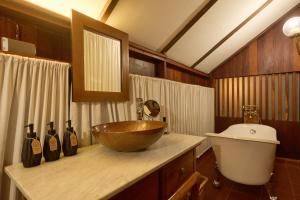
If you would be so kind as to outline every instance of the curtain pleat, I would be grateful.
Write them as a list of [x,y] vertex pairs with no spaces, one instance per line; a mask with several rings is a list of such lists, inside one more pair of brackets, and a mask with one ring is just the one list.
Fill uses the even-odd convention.
[[84,64],[85,68],[84,72],[85,82],[85,89],[88,91],[106,91],[117,92],[121,91],[121,81],[116,81],[121,79],[121,46],[121,42],[115,39],[106,37],[87,30],[84,30],[83,36],[84,40]]
[[[160,104],[161,110],[160,114],[153,120],[162,120],[163,116],[167,117],[168,127],[168,132],[173,132],[192,135],[203,136],[207,132],[214,132],[214,89],[195,85],[186,84],[168,80],[130,74],[129,89],[130,100],[126,102],[112,102],[90,103],[85,103],[71,102],[71,118],[81,140],[80,145],[84,146],[90,144],[91,138],[90,127],[98,124],[118,121],[131,120],[136,120],[136,98],[143,98],[144,101],[151,99],[155,100]],[[199,155],[205,151],[211,145],[205,140],[202,145],[197,148],[197,154]],[[92,139],[94,144],[96,142]]]
[[15,163],[20,162],[21,158],[22,143],[27,131],[24,127],[25,124],[34,123],[34,128],[41,140],[42,145],[44,137],[47,132],[47,128],[46,124],[50,121],[54,121],[56,125],[56,129],[61,139],[65,128],[64,124],[67,118],[68,100],[68,72],[70,65],[66,63],[45,60],[5,54],[0,53],[0,75],[2,78],[0,82],[0,142],[0,165],[1,169],[0,180],[1,185],[0,192],[0,199],[16,199],[16,188],[10,181],[6,175],[3,175],[3,167]]

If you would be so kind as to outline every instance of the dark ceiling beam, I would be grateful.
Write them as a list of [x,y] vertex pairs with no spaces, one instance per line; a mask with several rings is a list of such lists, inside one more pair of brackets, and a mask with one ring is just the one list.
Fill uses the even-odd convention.
[[182,28],[168,44],[163,48],[161,52],[164,53],[168,51],[185,33],[203,16],[217,1],[218,0],[209,0],[209,1],[194,17]]
[[220,46],[226,41],[239,30],[253,18],[260,12],[270,4],[273,0],[267,0],[265,3],[256,10],[247,18],[235,28],[228,34],[215,45],[193,64],[191,67],[194,68],[206,58]]
[[112,0],[108,3],[110,4],[107,6],[105,11],[101,18],[101,22],[105,23],[113,11],[117,4],[119,0]]

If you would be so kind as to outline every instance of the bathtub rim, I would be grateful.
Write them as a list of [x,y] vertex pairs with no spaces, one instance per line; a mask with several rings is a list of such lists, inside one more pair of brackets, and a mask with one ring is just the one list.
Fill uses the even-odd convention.
[[221,132],[224,132],[228,130],[233,127],[240,126],[238,125],[246,126],[244,125],[249,126],[255,126],[259,127],[259,126],[268,128],[272,130],[276,133],[277,133],[276,129],[273,127],[263,124],[246,123],[236,123],[238,124],[233,124],[229,126],[223,131]]
[[279,145],[280,143],[280,141],[278,140],[259,139],[257,138],[241,137],[234,136],[230,136],[218,133],[205,133],[206,136],[211,137],[215,137],[231,139],[236,140],[250,141],[254,142],[267,143]]

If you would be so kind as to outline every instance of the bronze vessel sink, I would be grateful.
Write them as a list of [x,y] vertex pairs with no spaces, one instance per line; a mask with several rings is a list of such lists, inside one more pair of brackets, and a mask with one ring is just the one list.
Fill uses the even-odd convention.
[[105,146],[112,149],[119,151],[137,151],[145,149],[157,141],[162,135],[167,124],[163,122],[157,121],[145,121],[140,120],[136,121],[126,121],[109,123],[97,125],[92,127],[92,133],[96,140]]

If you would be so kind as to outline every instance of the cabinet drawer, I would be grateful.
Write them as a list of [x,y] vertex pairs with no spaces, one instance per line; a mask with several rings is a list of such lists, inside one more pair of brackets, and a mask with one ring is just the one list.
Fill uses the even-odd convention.
[[173,161],[168,164],[163,168],[162,173],[163,178],[162,180],[164,189],[163,190],[163,199],[167,199],[174,194],[177,189],[191,176],[194,171],[194,154],[193,149],[185,154]]
[[111,200],[155,200],[159,199],[159,172],[157,171],[153,173],[144,178],[130,187],[119,193],[110,199]]

